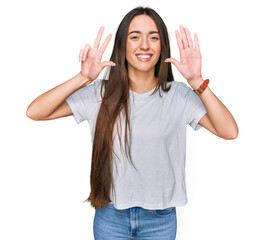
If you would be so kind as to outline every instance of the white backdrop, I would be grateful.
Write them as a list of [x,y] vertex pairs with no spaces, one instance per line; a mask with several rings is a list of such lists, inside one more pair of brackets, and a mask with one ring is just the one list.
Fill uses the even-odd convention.
[[[189,29],[192,35],[198,33],[202,58],[202,77],[210,79],[209,87],[231,112],[235,118],[239,127],[239,137],[234,140],[225,140],[217,137],[203,128],[196,132],[188,125],[186,169],[188,204],[184,207],[177,207],[177,240],[234,240],[265,239],[264,224],[265,207],[264,184],[265,180],[264,145],[264,127],[256,123],[264,120],[264,66],[264,12],[261,1],[222,0],[149,1],[145,0],[125,1],[52,0],[40,1],[26,0],[22,1],[14,0],[0,4],[1,39],[0,50],[0,90],[1,117],[0,132],[1,139],[0,164],[0,239],[7,240],[21,239],[34,240],[60,239],[69,240],[93,239],[93,226],[94,210],[89,203],[81,202],[88,197],[90,190],[91,142],[88,121],[77,125],[72,116],[48,121],[33,121],[26,116],[26,108],[37,96],[71,78],[81,70],[78,60],[79,51],[87,42],[92,44],[100,26],[105,25],[104,40],[108,33],[112,33],[113,37],[102,59],[109,60],[116,30],[124,15],[133,8],[140,5],[153,7],[161,16],[167,25],[171,41],[172,57],[180,59],[174,32],[181,24]],[[186,81],[173,65],[175,81]]]

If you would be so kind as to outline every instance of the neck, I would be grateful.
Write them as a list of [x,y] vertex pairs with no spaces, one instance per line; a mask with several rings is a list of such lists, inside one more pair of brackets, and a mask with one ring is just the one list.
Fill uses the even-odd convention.
[[147,92],[151,90],[157,85],[158,81],[158,80],[154,75],[154,71],[150,72],[141,72],[129,71],[128,74],[129,80],[130,78],[131,87],[130,89],[135,92],[139,93],[143,93]]

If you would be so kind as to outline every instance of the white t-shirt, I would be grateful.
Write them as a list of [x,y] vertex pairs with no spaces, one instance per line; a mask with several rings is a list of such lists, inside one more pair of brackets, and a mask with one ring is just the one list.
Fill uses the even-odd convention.
[[[120,146],[117,134],[114,140],[114,150],[120,160],[113,154],[113,171],[114,189],[111,189],[111,195],[110,197],[115,208],[120,209],[124,209],[137,206],[147,209],[164,209],[170,207],[184,206],[187,202],[185,175],[186,145],[186,125],[188,124],[195,130],[200,129],[199,121],[207,112],[199,96],[186,84],[182,82],[173,81],[167,82],[167,86],[171,85],[171,89],[167,93],[160,89],[162,97],[159,94],[159,89],[152,97],[151,94],[155,88],[145,93],[140,94],[130,90],[131,112],[130,116],[132,137],[131,140],[131,154],[132,160],[137,170],[133,167],[120,147],[125,148],[124,143]],[[100,90],[102,79],[96,79],[90,84],[76,91],[66,99],[73,113],[73,115],[77,123],[87,120],[90,126],[91,140],[93,144],[96,120],[101,101]],[[125,128],[123,114],[122,116],[122,128]],[[124,130],[122,130],[121,139],[124,141]]]

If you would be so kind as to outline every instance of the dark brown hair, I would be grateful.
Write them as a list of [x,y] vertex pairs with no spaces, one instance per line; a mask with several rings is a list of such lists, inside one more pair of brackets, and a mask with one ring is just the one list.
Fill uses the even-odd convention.
[[[161,52],[160,57],[155,67],[155,75],[158,79],[158,83],[152,94],[156,93],[158,89],[160,94],[160,85],[163,91],[169,91],[170,87],[167,89],[167,82],[174,81],[171,66],[172,65],[164,62],[165,59],[170,57],[170,48],[167,29],[161,17],[151,8],[137,7],[126,14],[119,26],[116,33],[113,50],[110,61],[117,63],[115,67],[108,68],[101,85],[101,95],[102,99],[98,114],[95,128],[95,132],[93,144],[91,170],[90,181],[91,189],[90,196],[85,201],[91,202],[91,205],[96,208],[101,209],[104,204],[111,202],[110,195],[111,188],[114,189],[113,180],[113,153],[117,156],[113,149],[113,134],[115,126],[117,127],[119,140],[121,144],[121,137],[120,133],[121,127],[121,121],[120,114],[122,113],[125,117],[125,132],[124,139],[126,155],[132,164],[130,146],[131,126],[129,116],[130,107],[129,98],[130,79],[128,77],[128,73],[126,55],[126,44],[129,25],[134,17],[140,15],[146,15],[152,18],[157,26],[161,41]],[[104,86],[104,96],[102,96],[102,90]],[[119,126],[116,124],[119,118]],[[129,129],[129,135],[127,129]]]

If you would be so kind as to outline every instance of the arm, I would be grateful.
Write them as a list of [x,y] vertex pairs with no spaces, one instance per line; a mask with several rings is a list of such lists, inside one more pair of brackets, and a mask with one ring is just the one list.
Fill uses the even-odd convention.
[[34,120],[46,120],[53,119],[66,116],[73,114],[69,106],[65,100],[69,96],[77,90],[89,84],[95,80],[103,69],[107,66],[115,66],[115,63],[108,61],[101,62],[102,56],[111,38],[111,34],[108,35],[103,43],[99,49],[100,41],[105,27],[101,27],[94,43],[93,48],[91,48],[89,44],[86,44],[84,49],[81,49],[79,55],[79,61],[83,63],[81,63],[81,71],[75,76],[67,81],[48,91],[44,93],[35,99],[27,108],[26,115],[30,118]]
[[[200,96],[201,99],[208,113],[204,115],[199,122],[200,126],[201,125],[216,135],[222,138],[227,139],[235,139],[238,135],[238,127],[235,120],[230,112],[225,106],[215,95],[208,86],[206,88]],[[192,89],[198,89],[201,84],[202,84],[203,80],[202,76],[192,80]]]
[[90,81],[79,72],[76,76],[50,90],[42,94],[38,97],[28,106],[26,114],[28,117],[34,120],[47,120],[71,115],[72,113],[71,109],[65,101],[65,99],[78,89],[90,83]]
[[[198,38],[197,34],[194,34],[195,46],[193,46],[193,42],[190,34],[188,28],[184,28],[181,24],[180,29],[182,36],[182,38],[177,29],[176,33],[176,37],[180,53],[180,62],[173,58],[167,58],[164,62],[170,62],[174,64],[193,89],[198,89],[202,83],[203,79],[201,75],[201,55],[200,51]],[[224,105],[214,94],[208,86],[200,96],[201,99],[208,113],[204,115],[199,122],[199,124],[218,136],[225,139],[233,139],[237,137],[238,133],[238,128],[236,123],[232,115],[229,111]]]

